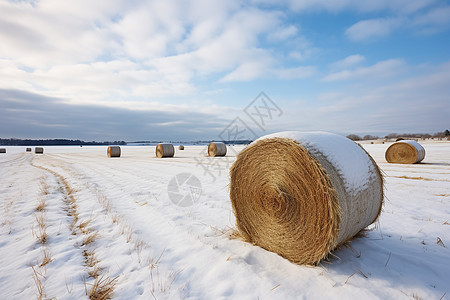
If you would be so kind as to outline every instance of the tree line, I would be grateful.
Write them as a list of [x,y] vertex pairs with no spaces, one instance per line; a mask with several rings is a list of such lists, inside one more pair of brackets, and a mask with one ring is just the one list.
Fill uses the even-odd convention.
[[[446,130],[442,132],[438,132],[432,135],[431,134],[415,133],[405,133],[403,134],[391,133],[383,137],[386,139],[407,138],[443,138],[448,137],[450,136],[450,132],[447,128]],[[378,139],[383,138],[378,136],[366,135],[362,137],[358,135],[354,134],[350,134],[346,137],[354,141],[365,140],[374,140]]]
[[63,139],[20,139],[12,138],[6,139],[0,138],[0,145],[11,146],[52,146],[75,145],[81,145],[79,146],[86,145],[124,145],[128,144],[124,141],[113,141],[95,142],[97,141],[88,142],[79,140]]

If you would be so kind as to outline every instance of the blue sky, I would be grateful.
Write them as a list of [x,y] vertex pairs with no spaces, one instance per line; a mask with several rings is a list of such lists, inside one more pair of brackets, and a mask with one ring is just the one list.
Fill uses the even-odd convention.
[[[324,130],[346,135],[350,133],[383,135],[394,132],[401,133],[415,132],[432,133],[450,128],[450,5],[448,1],[428,0],[382,0],[376,1],[330,0],[176,1],[121,1],[68,1],[52,0],[30,1],[0,1],[0,137],[35,138],[69,138],[89,140],[185,140],[214,139],[230,128],[248,130],[242,137],[256,136],[282,130]],[[275,105],[279,110],[262,118],[261,101]],[[258,108],[263,127],[251,111]],[[258,98],[262,91],[270,100]]]

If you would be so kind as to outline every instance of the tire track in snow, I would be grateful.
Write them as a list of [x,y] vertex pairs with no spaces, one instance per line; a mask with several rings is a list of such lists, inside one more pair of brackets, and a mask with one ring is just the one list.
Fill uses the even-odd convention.
[[[49,168],[39,166],[51,172],[64,180],[66,185],[75,186],[69,182],[74,182],[76,187],[72,195],[76,194],[80,197],[94,199],[102,208],[102,215],[97,215],[95,219],[104,218],[108,218],[110,221],[109,226],[104,227],[104,222],[96,229],[99,234],[99,243],[102,238],[108,239],[108,244],[107,249],[98,245],[95,251],[100,258],[104,254],[109,256],[113,255],[119,258],[124,255],[122,249],[128,249],[126,254],[128,262],[120,266],[117,262],[117,271],[111,270],[113,266],[109,266],[110,273],[121,275],[118,279],[118,289],[123,290],[125,295],[129,295],[134,292],[136,296],[145,296],[145,292],[153,297],[166,297],[171,294],[178,293],[171,290],[173,283],[179,272],[171,269],[160,266],[160,260],[164,253],[164,250],[157,253],[153,252],[151,245],[139,237],[139,235],[128,222],[111,204],[107,198],[98,188],[98,184],[89,182],[84,175],[77,174],[73,169],[67,166],[65,162],[59,159],[57,164],[53,158]],[[85,201],[78,201],[80,210]],[[140,274],[135,274],[137,269],[144,269]]]
[[[114,287],[118,277],[110,278],[104,268],[100,266],[101,262],[96,256],[95,248],[91,244],[95,243],[99,236],[98,230],[90,226],[91,219],[80,216],[78,202],[74,194],[75,192],[71,187],[66,178],[49,168],[31,163],[32,166],[46,171],[54,176],[58,185],[58,189],[62,194],[64,209],[71,222],[67,225],[71,235],[77,237],[77,240],[73,246],[78,249],[84,260],[84,265],[87,269],[82,277],[82,281],[86,294],[89,298],[101,296],[105,299],[112,295],[114,291]],[[68,292],[72,293],[68,287]],[[87,288],[88,284],[91,288]],[[78,292],[82,289],[78,288]],[[52,166],[56,166],[54,163]]]

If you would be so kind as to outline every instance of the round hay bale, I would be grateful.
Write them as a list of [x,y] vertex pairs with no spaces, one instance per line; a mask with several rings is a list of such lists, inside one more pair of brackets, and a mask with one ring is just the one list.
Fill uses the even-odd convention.
[[174,147],[172,144],[166,143],[160,143],[162,144],[157,144],[156,149],[156,157],[160,158],[167,157],[173,157],[175,152]]
[[0,148],[0,153],[6,153],[6,148]]
[[31,152],[33,150],[30,148],[26,148],[26,152]]
[[121,150],[120,146],[108,146],[107,151],[107,156],[110,157],[120,157],[121,155]]
[[219,142],[211,142],[208,147],[208,156],[214,157],[217,156],[225,156],[227,152],[227,149],[226,144]]
[[35,154],[43,154],[44,150],[44,148],[42,147],[35,147]]
[[419,163],[424,159],[425,155],[425,150],[418,142],[410,140],[403,140],[398,142],[391,144],[387,149],[385,153],[385,158],[388,163],[410,164]]
[[404,139],[404,138],[400,137],[396,139],[395,142],[401,141],[406,139]]
[[262,137],[240,152],[230,170],[230,197],[236,219],[238,235],[244,240],[278,254],[296,263],[303,264],[317,264],[333,250],[351,239],[362,230],[375,221],[380,213],[383,201],[383,178],[377,165],[364,149],[349,139],[331,133],[317,132],[305,133],[292,131],[278,133]]
[[179,147],[179,150],[184,150],[184,146],[183,145],[179,145],[178,149]]

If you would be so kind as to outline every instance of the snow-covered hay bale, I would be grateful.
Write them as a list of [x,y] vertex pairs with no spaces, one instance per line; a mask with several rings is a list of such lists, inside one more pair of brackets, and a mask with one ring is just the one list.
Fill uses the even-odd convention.
[[179,147],[179,150],[184,150],[184,146],[183,145],[179,145],[178,149]]
[[400,137],[396,139],[395,142],[401,141],[406,139],[404,139],[404,138]]
[[6,148],[0,148],[0,153],[6,153]]
[[31,152],[33,150],[30,148],[26,148],[26,152]]
[[211,157],[220,156],[225,156],[227,152],[227,149],[226,144],[219,142],[211,142],[208,147],[208,156],[213,156]]
[[172,144],[165,143],[161,143],[156,145],[156,157],[160,158],[167,157],[173,157],[175,152],[174,147]]
[[44,148],[40,147],[35,147],[35,153],[38,154],[43,154],[44,150]]
[[419,163],[424,159],[425,155],[425,150],[418,142],[410,140],[404,140],[391,144],[387,149],[385,153],[385,158],[387,162],[391,163],[408,164]]
[[120,157],[121,155],[121,150],[120,146],[108,146],[107,151],[107,156],[110,157]]
[[377,219],[383,203],[383,178],[377,165],[364,149],[349,139],[331,133],[319,132],[306,133],[293,131],[286,131],[262,137],[240,152],[230,171],[230,196],[237,225],[238,235],[244,240],[278,254],[296,263],[303,264],[317,264],[334,249],[348,241]]

